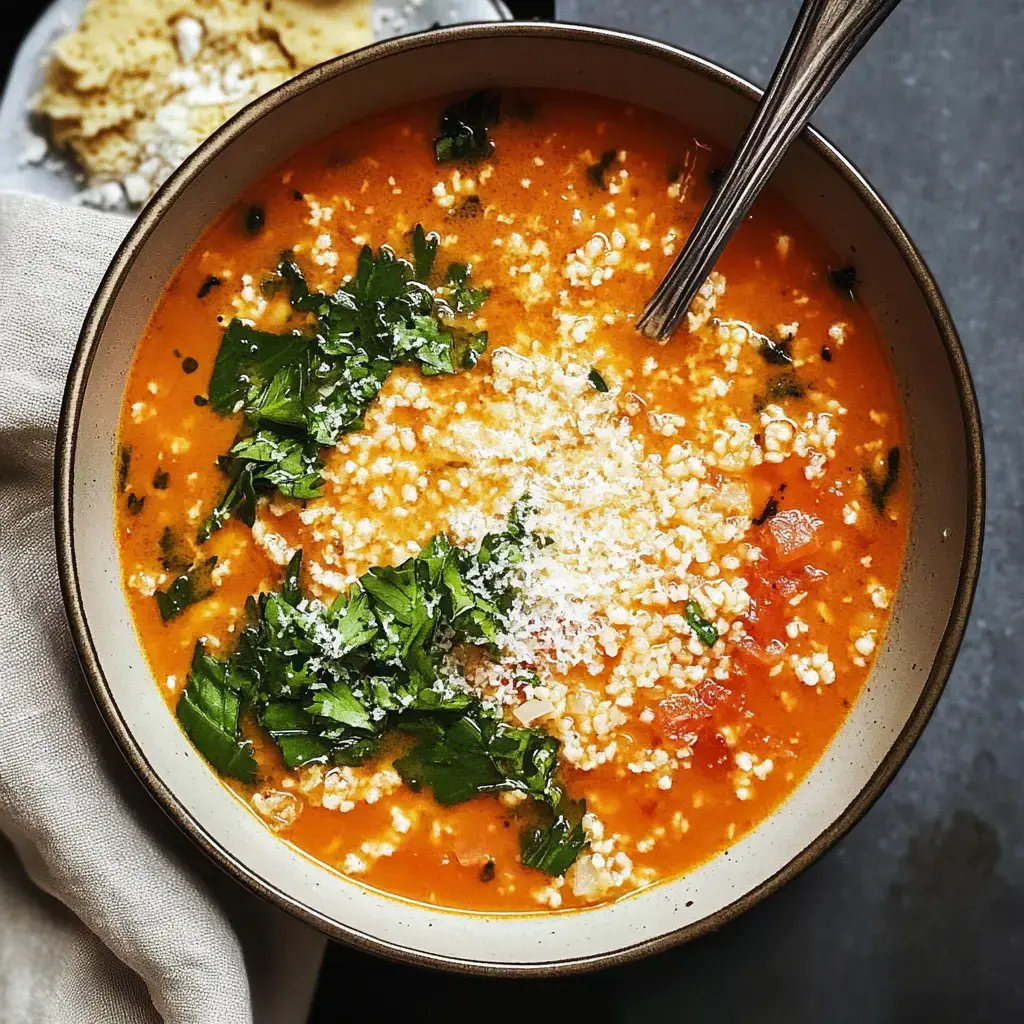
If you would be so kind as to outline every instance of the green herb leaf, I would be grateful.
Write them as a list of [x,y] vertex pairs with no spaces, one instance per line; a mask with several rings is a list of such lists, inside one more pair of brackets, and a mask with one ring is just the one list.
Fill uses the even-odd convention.
[[719,639],[717,627],[711,622],[704,618],[700,606],[696,600],[689,600],[685,608],[685,617],[688,624],[703,644],[708,647],[713,646]]
[[258,235],[262,230],[265,224],[265,212],[262,206],[254,204],[247,209],[244,224],[245,230],[248,235],[253,236]]
[[[235,463],[231,481],[224,495],[201,526],[197,536],[197,542],[203,544],[215,532],[221,528],[233,514],[237,514],[242,521],[250,526],[254,523],[257,497],[254,482],[254,464]],[[225,461],[231,464],[231,459]]]
[[448,294],[456,313],[467,314],[477,312],[483,303],[490,296],[490,289],[484,288],[475,289],[469,286],[469,279],[471,275],[470,267],[466,264],[458,263],[451,263],[448,268],[447,275],[447,282]]
[[478,217],[485,211],[481,200],[479,196],[475,194],[471,194],[461,197],[454,206],[450,207],[447,216],[451,219],[472,219]]
[[287,437],[270,430],[260,430],[252,437],[241,440],[230,451],[231,457],[249,462],[253,485],[265,484],[286,496],[303,499],[320,497],[323,483],[322,474],[323,465],[319,458],[319,446]]
[[292,607],[297,609],[302,599],[301,587],[302,551],[298,550],[290,559],[286,567],[284,578],[281,585],[280,595],[282,600]]
[[211,573],[217,562],[217,556],[213,556],[208,559],[195,564],[184,573],[178,576],[165,591],[157,590],[155,596],[162,619],[166,622],[178,615],[189,606],[210,596],[215,591]]
[[260,716],[260,724],[267,729],[281,751],[285,764],[290,768],[298,768],[314,762],[323,763],[327,761],[331,752],[331,742],[320,734],[311,715],[302,706],[301,702],[292,700],[281,700],[268,703]]
[[490,156],[494,149],[494,143],[487,130],[500,122],[500,94],[492,89],[474,93],[465,99],[452,104],[444,110],[440,120],[440,136],[434,139],[434,151],[437,162],[455,161],[474,162]]
[[608,393],[609,387],[603,377],[596,368],[592,368],[588,375],[588,381],[595,390],[600,393]]
[[480,722],[468,716],[458,718],[445,732],[442,740],[419,744],[409,754],[395,762],[395,768],[410,787],[417,790],[424,785],[429,786],[437,803],[447,806],[463,802],[481,793],[498,789],[504,780],[487,750],[487,742]]
[[275,376],[283,369],[297,365],[310,347],[309,339],[297,334],[278,334],[260,331],[237,318],[229,323],[222,338],[210,380],[209,399],[213,410],[223,415],[244,410],[257,418]]
[[897,484],[901,466],[901,452],[899,447],[894,446],[888,450],[885,460],[885,474],[880,479],[870,467],[865,467],[862,473],[869,496],[876,511],[880,514],[884,514],[887,501]]
[[582,801],[575,803],[566,801],[554,814],[554,819],[547,827],[527,829],[520,836],[520,858],[523,865],[543,871],[555,877],[563,876],[589,841],[581,823],[586,804]]
[[770,404],[784,401],[788,399],[796,399],[803,398],[806,394],[806,387],[793,371],[785,371],[770,378],[764,394],[755,395],[753,403],[755,411],[759,413]]
[[591,181],[599,188],[603,190],[606,189],[605,173],[617,159],[617,149],[608,149],[602,153],[597,163],[592,165],[587,168],[587,174]]
[[856,301],[856,288],[858,281],[856,269],[851,264],[837,268],[829,268],[828,273],[829,279],[835,289],[848,297],[852,301]]
[[131,446],[119,445],[118,450],[117,472],[118,492],[124,492],[126,488],[129,474],[132,454]]
[[787,337],[777,341],[763,335],[758,335],[758,350],[763,359],[768,363],[774,365],[791,365],[793,361],[791,350],[793,337]]
[[417,224],[413,231],[412,241],[413,255],[413,267],[416,280],[425,283],[429,282],[433,269],[440,240],[438,233],[433,231],[426,233],[421,224]]
[[347,684],[337,680],[326,689],[315,693],[306,708],[309,713],[327,718],[354,729],[372,731],[372,724],[366,707],[355,697]]
[[[314,763],[358,764],[378,753],[385,734],[399,728],[415,737],[415,744],[394,766],[410,786],[429,788],[440,804],[454,804],[483,794],[514,790],[532,798],[552,821],[530,841],[531,859],[543,870],[564,870],[586,842],[578,820],[569,821],[565,793],[557,777],[559,741],[541,729],[508,725],[497,707],[483,702],[457,677],[441,669],[458,645],[473,644],[494,652],[516,593],[513,568],[522,562],[530,545],[542,543],[527,531],[529,508],[525,498],[512,507],[506,529],[486,536],[476,551],[454,548],[444,535],[436,537],[417,555],[396,566],[370,568],[351,589],[328,606],[301,595],[302,559],[299,552],[288,563],[279,591],[249,599],[237,647],[224,662],[210,659],[220,687],[250,709],[275,742],[289,768]],[[249,455],[263,457],[262,440],[255,437]]]
[[213,275],[209,275],[204,280],[197,292],[197,298],[203,299],[215,288],[222,284],[221,279]]
[[161,567],[167,572],[181,573],[186,571],[192,565],[192,555],[184,547],[181,539],[173,528],[167,525],[162,532],[159,542]]
[[440,237],[417,224],[412,234],[413,262],[398,258],[388,246],[361,248],[354,277],[334,295],[311,291],[290,251],[282,255],[278,267],[281,282],[287,283],[292,309],[314,318],[313,334],[263,332],[236,318],[227,326],[212,370],[209,403],[218,414],[243,413],[247,426],[225,463],[231,479],[224,495],[199,530],[201,544],[234,513],[251,525],[258,494],[273,490],[302,501],[319,496],[323,483],[318,448],[335,444],[347,432],[362,428],[364,414],[397,362],[416,365],[426,376],[471,369],[487,346],[487,333],[468,331],[454,320],[477,310],[489,291],[470,287],[468,266],[455,263],[449,268],[445,300],[437,299],[427,283],[433,272]]
[[241,703],[238,695],[228,685],[225,665],[205,653],[202,643],[197,643],[187,683],[178,701],[176,711],[180,723],[194,745],[217,772],[250,784],[255,778],[257,768],[250,742],[239,738],[239,718]]

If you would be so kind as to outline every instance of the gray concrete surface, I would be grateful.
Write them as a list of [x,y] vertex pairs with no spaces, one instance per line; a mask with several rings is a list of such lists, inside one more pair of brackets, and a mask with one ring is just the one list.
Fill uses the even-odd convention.
[[[366,984],[385,986],[404,1010],[459,1021],[491,1016],[504,1005],[537,1019],[595,1021],[912,1022],[1024,1021],[1024,702],[1021,684],[1024,644],[1017,632],[1024,614],[1024,532],[1021,520],[1024,450],[1024,345],[1020,313],[1024,291],[1024,135],[1022,66],[1024,6],[1019,0],[905,0],[821,108],[814,122],[856,162],[894,207],[936,273],[963,336],[980,394],[986,433],[990,490],[984,574],[967,639],[938,712],[892,787],[840,846],[781,892],[711,937],[633,966],[582,979],[537,983],[479,982],[421,974],[342,953],[334,960],[340,970],[358,965]],[[559,0],[558,18],[630,29],[683,45],[764,85],[797,9],[796,0]]]

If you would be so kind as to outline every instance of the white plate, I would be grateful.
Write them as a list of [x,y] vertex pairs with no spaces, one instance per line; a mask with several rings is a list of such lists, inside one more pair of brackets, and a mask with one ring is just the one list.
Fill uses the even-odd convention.
[[[85,0],[54,0],[24,40],[16,55],[0,105],[0,188],[31,192],[59,199],[73,200],[83,188],[67,161],[50,155],[43,163],[30,163],[25,159],[33,146],[38,147],[39,136],[32,130],[28,113],[33,99],[43,82],[46,56],[49,49],[58,38],[77,24],[85,6]],[[420,0],[416,3],[405,0],[373,0],[373,17],[376,40],[425,30],[437,23],[448,25],[465,22],[512,20],[512,16],[502,0]],[[137,211],[124,211],[132,217]]]

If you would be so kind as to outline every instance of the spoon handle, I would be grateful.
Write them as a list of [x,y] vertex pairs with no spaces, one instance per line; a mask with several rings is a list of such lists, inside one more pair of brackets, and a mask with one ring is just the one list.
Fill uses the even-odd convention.
[[805,126],[816,107],[875,30],[893,10],[900,0],[805,0],[771,80],[717,190],[707,204],[681,252],[640,315],[637,327],[646,336],[663,342],[671,334],[715,264],[733,232],[739,226],[791,142]]

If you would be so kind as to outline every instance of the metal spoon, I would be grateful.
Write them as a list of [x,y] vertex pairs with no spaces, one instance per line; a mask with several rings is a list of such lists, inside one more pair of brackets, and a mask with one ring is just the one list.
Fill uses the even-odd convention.
[[713,268],[730,237],[739,226],[792,141],[805,126],[814,110],[875,30],[895,8],[899,0],[805,0],[794,27],[769,84],[717,190],[705,208],[684,247],[641,314],[636,326],[644,335],[663,342],[670,335]]

